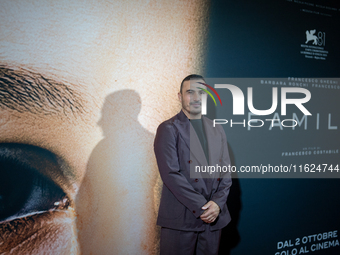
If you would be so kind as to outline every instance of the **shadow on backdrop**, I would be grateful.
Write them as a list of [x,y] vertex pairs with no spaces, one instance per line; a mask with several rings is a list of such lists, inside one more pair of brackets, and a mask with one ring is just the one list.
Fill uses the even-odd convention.
[[78,235],[82,254],[137,254],[154,254],[158,241],[156,223],[155,198],[154,189],[157,182],[158,174],[153,151],[153,145],[154,135],[145,129],[138,121],[138,115],[141,109],[141,98],[134,90],[122,90],[107,96],[102,111],[102,115],[98,125],[102,128],[104,137],[94,149],[88,161],[87,170],[77,196],[76,203]]

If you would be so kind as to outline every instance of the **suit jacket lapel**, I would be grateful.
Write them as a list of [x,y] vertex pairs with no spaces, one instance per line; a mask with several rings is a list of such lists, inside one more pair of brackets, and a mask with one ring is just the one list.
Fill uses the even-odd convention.
[[191,152],[200,164],[204,166],[204,165],[207,166],[208,164],[208,158],[207,160],[204,151],[197,135],[192,125],[189,122],[190,126],[190,150]]
[[188,147],[191,153],[201,165],[208,165],[208,162],[206,158],[198,137],[196,133],[189,120],[182,111],[177,115],[178,117],[178,121],[174,122],[174,124],[177,128],[186,144]]
[[220,136],[218,136],[215,129],[212,125],[212,121],[209,119],[203,116],[202,115],[202,119],[205,131],[208,147],[209,161],[210,165],[214,165],[217,163],[219,163],[220,152],[215,150],[221,148],[220,144],[221,144]]

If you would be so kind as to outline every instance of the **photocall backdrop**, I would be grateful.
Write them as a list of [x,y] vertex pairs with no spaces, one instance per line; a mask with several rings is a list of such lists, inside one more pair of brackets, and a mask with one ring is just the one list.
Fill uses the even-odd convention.
[[[211,6],[206,67],[206,82],[212,86],[216,84],[232,84],[239,87],[244,95],[245,115],[232,115],[234,97],[228,89],[215,89],[221,97],[223,107],[217,101],[217,107],[208,98],[208,114],[211,118],[227,120],[227,124],[222,125],[227,135],[233,163],[238,171],[245,166],[282,166],[292,167],[291,173],[235,173],[228,203],[233,221],[223,230],[220,254],[278,254],[282,255],[301,254],[339,254],[339,236],[328,232],[339,231],[340,193],[339,171],[312,172],[311,166],[333,168],[339,166],[339,99],[340,93],[339,74],[340,54],[339,17],[340,11],[338,3],[325,1],[213,1]],[[304,115],[296,106],[288,105],[286,117],[281,114],[281,87],[302,88],[309,90],[312,98],[304,105],[311,115],[302,120]],[[278,106],[272,114],[261,116],[249,115],[247,104],[247,87],[253,87],[253,103],[255,108],[261,110],[269,109],[272,104],[272,87],[278,87]],[[297,127],[283,127],[278,121],[295,118]],[[319,35],[318,44],[314,44],[314,38],[307,42],[306,32],[312,31],[315,36]],[[287,98],[304,98],[305,94],[287,94]],[[260,119],[264,122],[252,122],[248,124],[248,119]],[[272,122],[264,119],[277,119],[271,128]],[[283,125],[292,125],[291,121]],[[295,166],[297,173],[292,173]]]
[[[157,254],[159,237],[156,220],[161,184],[154,158],[152,145],[157,126],[178,112],[177,94],[181,80],[187,75],[193,73],[203,74],[208,84],[224,83],[233,84],[242,90],[245,100],[245,111],[243,115],[233,115],[233,97],[227,89],[216,89],[224,105],[216,106],[208,99],[208,116],[213,119],[229,120],[223,127],[227,135],[233,165],[239,170],[243,167],[291,167],[296,173],[233,173],[234,179],[228,202],[233,221],[223,230],[219,254],[273,254],[277,255],[306,254],[339,254],[339,172],[328,170],[339,165],[339,112],[338,107],[339,89],[339,4],[329,1],[262,1],[147,1],[143,2],[123,1],[87,2],[3,1],[0,13],[2,27],[0,35],[1,112],[0,133],[0,254],[76,254],[80,253],[107,254]],[[311,99],[303,105],[313,115],[305,117],[297,107],[288,104],[286,117],[281,114],[281,87],[306,88],[311,94]],[[255,109],[269,109],[272,103],[272,87],[278,87],[278,106],[274,112],[266,116],[251,115],[247,106],[248,87],[253,87],[253,100]],[[294,119],[299,122],[296,128],[273,125],[264,119]],[[263,119],[263,127],[252,127],[247,124],[250,119]],[[328,172],[327,178],[317,170],[318,166],[324,170],[325,164]],[[302,98],[304,94],[296,93],[286,97]],[[306,163],[309,170],[315,166],[315,173],[306,171]]]

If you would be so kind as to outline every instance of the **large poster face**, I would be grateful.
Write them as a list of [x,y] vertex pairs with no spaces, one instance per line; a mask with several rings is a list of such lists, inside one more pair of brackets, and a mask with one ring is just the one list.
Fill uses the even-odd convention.
[[156,222],[158,194],[161,185],[153,153],[153,137],[158,124],[178,112],[177,94],[182,78],[189,74],[201,72],[208,7],[205,1],[98,1],[91,2],[72,1],[2,1],[0,13],[1,32],[0,37],[0,177],[0,253],[33,254],[76,254],[81,252],[95,254],[153,254],[158,243]]

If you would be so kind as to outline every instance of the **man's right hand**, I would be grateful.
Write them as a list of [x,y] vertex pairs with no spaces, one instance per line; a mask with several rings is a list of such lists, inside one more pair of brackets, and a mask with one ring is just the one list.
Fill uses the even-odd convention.
[[210,201],[201,208],[204,210],[205,210],[201,216],[199,217],[206,223],[211,223],[215,221],[218,216],[220,212],[220,208],[214,201]]

